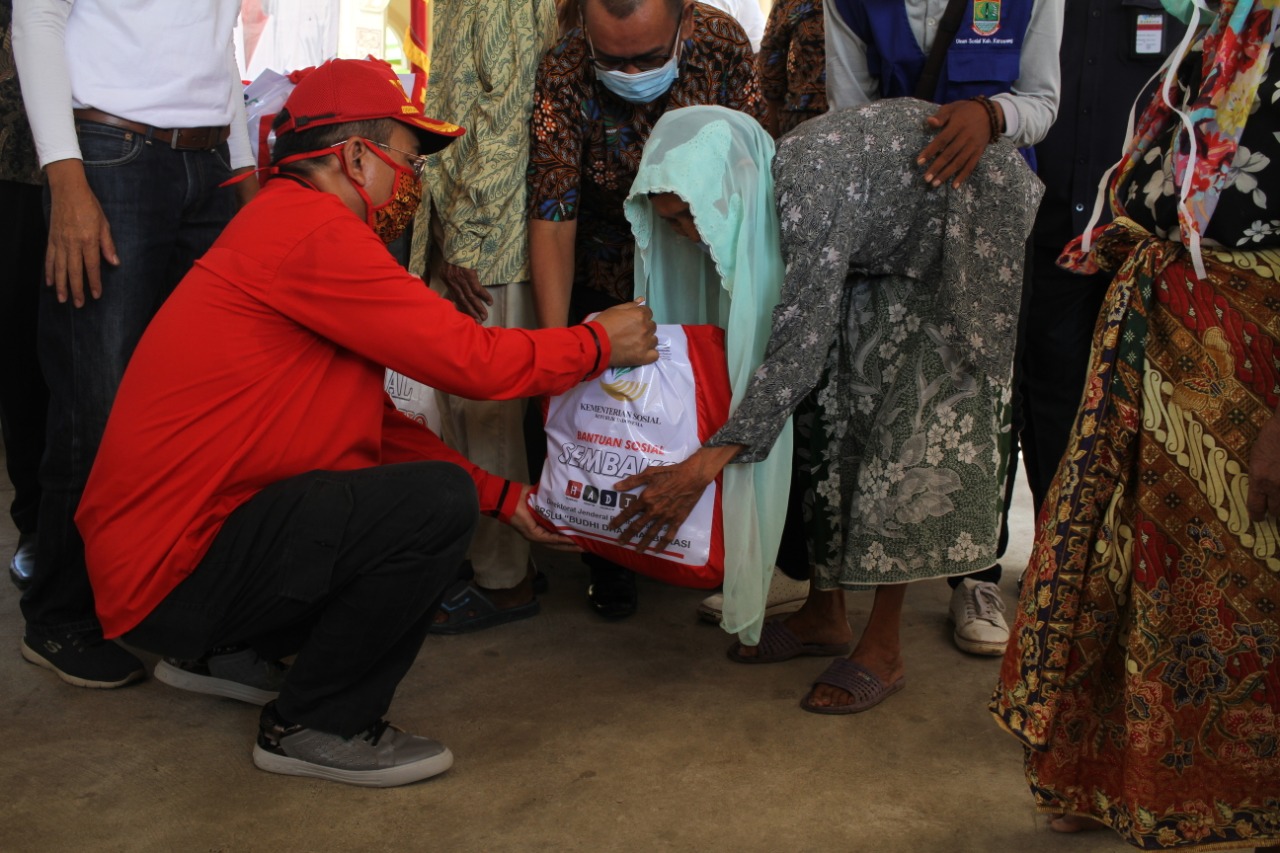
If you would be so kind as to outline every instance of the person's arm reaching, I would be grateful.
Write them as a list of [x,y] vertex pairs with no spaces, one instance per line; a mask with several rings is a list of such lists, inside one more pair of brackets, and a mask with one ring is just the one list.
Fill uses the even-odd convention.
[[620,492],[643,488],[638,498],[611,520],[609,527],[613,530],[621,529],[618,540],[624,544],[634,542],[636,548],[663,551],[677,535],[680,528],[708,486],[743,448],[740,444],[713,447],[702,447],[685,460],[674,465],[652,466],[615,484],[614,488]]
[[383,464],[429,460],[450,462],[464,469],[471,477],[476,486],[480,512],[506,523],[531,542],[555,549],[575,552],[580,550],[569,538],[547,531],[533,519],[526,500],[530,487],[526,484],[508,480],[489,473],[449,447],[435,434],[396,410],[390,398],[386,396],[384,403],[382,457]]
[[343,348],[446,393],[473,399],[509,399],[561,392],[613,365],[650,363],[657,359],[655,327],[649,309],[632,302],[609,309],[594,322],[565,329],[529,330],[482,327],[397,264],[374,233],[360,220],[345,211],[319,228],[282,261],[280,277],[256,295],[281,314]]

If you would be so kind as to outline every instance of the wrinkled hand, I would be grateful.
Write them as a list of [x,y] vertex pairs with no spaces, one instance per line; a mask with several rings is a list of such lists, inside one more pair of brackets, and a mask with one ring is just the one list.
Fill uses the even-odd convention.
[[64,303],[70,298],[76,307],[84,306],[86,282],[92,298],[100,298],[102,291],[100,262],[104,259],[113,266],[120,263],[111,235],[110,226],[98,201],[86,181],[81,160],[64,160],[49,164],[46,170],[50,185],[51,205],[50,224],[45,263],[45,283],[56,288],[57,300]]
[[450,298],[462,312],[481,322],[488,318],[487,306],[493,304],[493,298],[481,283],[475,270],[443,262],[441,276],[449,292]]
[[633,301],[612,307],[593,318],[605,328],[612,348],[609,366],[614,367],[636,366],[653,363],[658,359],[656,329],[651,310],[641,303]]
[[582,549],[567,537],[552,532],[543,527],[537,522],[527,504],[527,497],[532,487],[523,484],[517,508],[510,521],[510,526],[518,533],[532,543],[555,550],[568,552],[581,553]]
[[[921,152],[916,162],[926,167],[925,181],[936,187],[953,178],[953,187],[958,188],[973,172],[991,138],[990,124],[986,109],[975,101],[963,100],[942,106],[925,122],[928,128],[937,131],[937,135]],[[997,110],[1001,109],[998,102],[994,102]]]
[[701,448],[683,462],[670,466],[652,466],[644,471],[616,483],[614,488],[621,492],[644,488],[637,499],[610,522],[610,529],[623,528],[618,541],[625,546],[633,541],[639,550],[663,551],[668,547],[709,484],[741,449],[737,444],[723,447]]
[[1250,452],[1249,467],[1249,483],[1246,504],[1250,517],[1253,521],[1261,521],[1267,516],[1280,519],[1280,419],[1273,415],[1262,428]]

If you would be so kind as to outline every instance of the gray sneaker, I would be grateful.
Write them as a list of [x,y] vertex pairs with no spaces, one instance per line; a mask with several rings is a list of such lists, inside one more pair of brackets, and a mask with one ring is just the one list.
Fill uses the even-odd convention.
[[154,673],[156,679],[175,688],[233,699],[260,706],[277,698],[289,668],[282,663],[261,658],[253,649],[246,648],[224,653],[212,653],[198,661],[184,661],[173,658],[164,658],[156,667]]
[[259,734],[253,752],[254,763],[260,769],[279,774],[317,778],[365,787],[395,787],[438,775],[451,767],[454,759],[449,749],[437,741],[409,734],[382,720],[350,739],[289,723],[276,714],[274,702],[264,706],[260,719]]

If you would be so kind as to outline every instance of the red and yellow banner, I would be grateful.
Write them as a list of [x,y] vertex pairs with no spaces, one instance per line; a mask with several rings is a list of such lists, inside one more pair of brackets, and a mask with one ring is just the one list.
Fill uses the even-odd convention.
[[420,109],[424,107],[430,68],[432,0],[410,0],[409,23],[403,42],[404,53],[414,77],[414,83],[411,99]]

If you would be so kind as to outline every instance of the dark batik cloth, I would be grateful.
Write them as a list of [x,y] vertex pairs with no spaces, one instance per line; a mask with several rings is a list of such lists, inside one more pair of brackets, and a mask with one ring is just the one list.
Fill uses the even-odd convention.
[[[1216,55],[1231,73],[1201,76],[1202,53],[1195,50],[1182,66],[1174,100],[1185,108],[1203,94],[1219,107],[1215,122],[1199,124],[1200,156],[1223,160],[1206,171],[1223,180],[1205,235],[1224,248],[1203,247],[1204,276],[1197,276],[1190,253],[1179,238],[1172,162],[1186,159],[1186,138],[1153,102],[1134,137],[1147,146],[1142,156],[1127,155],[1114,184],[1121,215],[1099,238],[1088,259],[1114,274],[1094,336],[1086,389],[1065,454],[1045,499],[993,710],[999,722],[1027,746],[1026,775],[1040,809],[1098,818],[1141,850],[1250,848],[1280,844],[1280,531],[1273,517],[1251,522],[1246,508],[1251,447],[1280,402],[1280,252],[1276,226],[1265,205],[1276,189],[1276,71],[1269,68],[1258,79],[1259,51],[1274,39],[1275,3],[1256,2],[1249,13],[1235,16],[1224,2],[1220,20],[1241,22]],[[1199,171],[1189,203],[1200,210],[1211,182]],[[1241,118],[1247,120],[1234,153],[1226,140]],[[1068,253],[1076,266],[1083,262],[1077,246]]]
[[824,21],[822,0],[776,0],[770,12],[757,61],[762,90],[767,101],[781,104],[777,116],[777,136],[783,135],[804,121],[826,112],[828,108],[826,94]]
[[0,179],[28,184],[40,184],[42,180],[34,143],[26,117],[12,50],[12,0],[0,0],[0,31],[3,35],[3,43],[0,47]]

